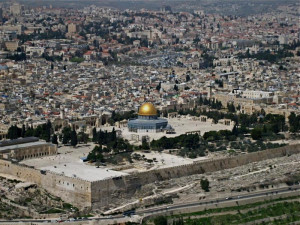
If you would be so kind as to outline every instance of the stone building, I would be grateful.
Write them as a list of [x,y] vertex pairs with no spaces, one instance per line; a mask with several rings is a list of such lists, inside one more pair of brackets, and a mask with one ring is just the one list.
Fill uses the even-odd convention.
[[16,51],[18,49],[19,45],[19,41],[6,41],[5,44],[6,49],[10,51]]
[[15,16],[20,16],[23,12],[24,10],[24,6],[17,3],[15,3],[11,5],[10,8],[10,13]]
[[13,140],[5,141],[0,142],[0,158],[7,159],[11,159],[18,160],[18,161],[30,158],[35,158],[43,156],[52,155],[57,154],[57,146],[53,144],[44,142],[43,141],[39,141],[39,139],[34,137],[29,137],[25,138],[22,138]]
[[0,140],[6,139],[7,133],[7,131],[0,130]]
[[78,32],[78,28],[77,24],[73,23],[69,23],[71,24],[68,24],[68,33],[77,33]]
[[157,115],[157,111],[153,104],[149,103],[144,103],[140,108],[138,114],[138,118],[136,119],[132,119],[128,121],[128,128],[130,132],[158,132],[162,132],[169,129],[173,129],[168,125],[168,121],[166,119],[160,118]]

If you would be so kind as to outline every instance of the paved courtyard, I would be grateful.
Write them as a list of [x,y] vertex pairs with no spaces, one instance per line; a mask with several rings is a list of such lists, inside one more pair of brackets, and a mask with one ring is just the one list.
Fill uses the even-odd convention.
[[[164,136],[169,137],[175,137],[185,133],[188,132],[200,131],[202,136],[205,132],[206,132],[214,130],[216,131],[221,130],[230,130],[234,127],[220,124],[215,124],[208,122],[202,122],[197,120],[193,120],[188,118],[170,118],[172,119],[168,119],[169,124],[175,129],[175,134],[155,133],[137,133],[129,132],[127,127],[120,128],[123,137],[129,140],[132,140],[132,134],[136,134],[140,136],[141,139],[141,136],[149,135],[150,140],[156,140]],[[111,130],[112,128],[108,127],[107,129]]]
[[102,167],[98,168],[94,165],[90,165],[87,163],[83,163],[80,158],[87,156],[90,151],[94,148],[94,144],[90,144],[88,145],[80,145],[79,147],[75,148],[69,146],[65,146],[58,148],[58,155],[49,156],[38,158],[25,160],[21,163],[31,166],[33,166],[38,169],[51,171],[56,173],[63,174],[69,177],[75,177],[90,181],[102,180],[108,178],[118,176],[125,175],[126,173],[116,171],[106,168]]
[[[175,166],[193,163],[193,161],[205,160],[209,157],[201,157],[194,159],[184,158],[171,154],[166,151],[162,153],[156,152],[135,152],[138,154],[143,155],[147,159],[155,159],[155,163],[150,164],[144,161],[138,161],[133,164],[131,169],[125,170],[122,172],[114,171],[114,166],[110,166],[97,168],[95,165],[91,165],[88,163],[83,163],[80,158],[87,156],[90,151],[94,148],[95,144],[91,143],[85,145],[79,145],[78,147],[74,148],[70,146],[60,146],[58,149],[58,155],[46,156],[40,158],[24,160],[22,163],[39,169],[51,171],[71,177],[76,177],[87,180],[92,181],[105,179],[110,177],[119,176],[127,174],[126,172],[141,171],[151,169],[170,167]],[[217,130],[232,129],[232,127],[219,124],[213,124],[206,122],[195,121],[188,118],[175,118],[167,120],[175,130],[176,134],[152,133],[129,133],[127,127],[122,128],[118,128],[115,130],[121,130],[124,138],[131,140],[133,134],[138,134],[140,139],[142,136],[149,135],[150,140],[162,138],[162,136],[173,137],[183,134],[187,132],[200,131],[202,136],[206,131]],[[102,127],[102,129],[111,131],[113,127]]]

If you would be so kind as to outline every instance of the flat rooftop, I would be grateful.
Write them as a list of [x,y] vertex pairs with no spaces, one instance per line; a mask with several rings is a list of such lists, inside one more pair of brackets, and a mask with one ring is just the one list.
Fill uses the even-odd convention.
[[24,160],[19,163],[23,164],[28,165],[40,170],[44,170],[54,172],[59,174],[63,174],[69,177],[76,177],[85,180],[90,181],[94,181],[106,179],[112,177],[116,177],[128,174],[127,173],[116,171],[107,167],[101,167],[97,168],[95,165],[91,165],[88,163],[84,163],[80,158],[87,156],[90,151],[94,148],[95,144],[92,143],[87,145],[80,145],[76,148],[69,146],[58,147],[58,155],[44,156],[39,158],[29,159]]
[[44,145],[53,145],[53,144],[42,141],[37,141],[39,142],[33,142],[21,144],[11,145],[3,147],[0,147],[0,152],[2,151],[6,151],[16,149],[31,147],[35,146]]
[[57,173],[62,174],[68,177],[76,177],[85,180],[90,181],[94,181],[103,180],[109,178],[116,177],[124,175],[127,175],[127,173],[112,170],[105,168],[100,168],[102,167],[97,168],[96,166],[88,165],[82,162],[72,162],[74,163],[58,164],[57,164],[53,166],[42,167],[38,169],[50,171]]
[[0,141],[0,147],[10,146],[13,145],[22,144],[26,143],[35,142],[39,141],[39,138],[35,137],[24,137],[26,138],[21,138],[10,140],[8,140]]

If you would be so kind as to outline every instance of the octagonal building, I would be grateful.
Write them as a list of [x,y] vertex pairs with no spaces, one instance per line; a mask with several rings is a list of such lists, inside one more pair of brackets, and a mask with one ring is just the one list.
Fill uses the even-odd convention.
[[130,119],[128,122],[128,128],[130,132],[139,132],[143,133],[152,132],[150,133],[162,132],[167,131],[172,129],[172,128],[168,123],[167,119],[164,119],[157,116],[157,111],[153,104],[149,103],[144,103],[139,109],[138,114],[138,118],[134,119]]

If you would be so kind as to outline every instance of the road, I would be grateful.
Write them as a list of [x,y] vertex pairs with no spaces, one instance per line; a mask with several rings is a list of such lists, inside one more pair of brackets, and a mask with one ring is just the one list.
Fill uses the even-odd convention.
[[276,195],[282,193],[286,193],[290,192],[299,191],[300,190],[300,186],[298,185],[294,185],[294,186],[275,189],[270,190],[262,192],[256,193],[247,194],[225,198],[212,199],[210,200],[195,202],[189,203],[185,203],[174,205],[167,206],[151,209],[141,210],[137,212],[137,215],[142,214],[152,214],[156,212],[162,212],[162,211],[166,212],[175,210],[180,209],[188,208],[202,205],[206,205],[219,203],[231,201],[239,201],[243,199],[250,199],[256,197],[263,197],[272,195]]
[[[198,206],[203,205],[212,205],[218,203],[233,201],[239,201],[245,199],[249,199],[257,197],[263,197],[273,195],[298,191],[300,190],[300,185],[295,185],[293,186],[280,188],[269,190],[264,191],[257,193],[252,193],[236,196],[225,198],[220,198],[208,200],[202,200],[195,202],[188,203],[184,203],[173,205],[158,207],[151,208],[137,211],[136,214],[142,217],[162,213],[169,212],[180,209],[184,209]],[[13,224],[11,223],[28,222],[32,222],[39,223],[52,222],[56,219],[20,219],[16,220],[0,220],[0,224],[3,223],[8,223]],[[98,221],[113,220],[124,219],[124,215],[113,215],[115,216],[99,217],[87,218],[81,219],[77,219],[74,221],[89,221],[93,220]],[[60,221],[57,218],[56,221]],[[129,221],[129,216],[128,219]]]

